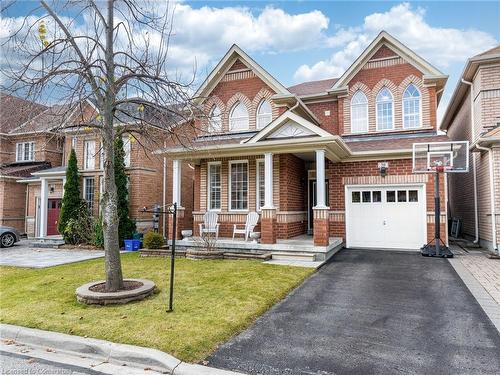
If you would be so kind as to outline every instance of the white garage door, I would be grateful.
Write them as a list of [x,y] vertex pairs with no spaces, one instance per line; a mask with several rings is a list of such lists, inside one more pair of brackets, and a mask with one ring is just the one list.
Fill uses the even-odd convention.
[[347,186],[346,191],[346,243],[349,248],[361,247],[415,249],[422,247],[426,242],[426,200],[424,186],[419,186]]

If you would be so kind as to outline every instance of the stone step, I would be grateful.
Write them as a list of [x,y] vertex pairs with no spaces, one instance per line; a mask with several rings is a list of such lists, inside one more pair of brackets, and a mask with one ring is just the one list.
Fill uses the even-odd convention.
[[314,253],[292,252],[273,252],[272,255],[272,259],[275,260],[291,260],[310,261],[316,261],[316,256]]
[[267,260],[271,259],[272,255],[268,253],[263,254],[249,253],[240,253],[228,252],[224,252],[224,259],[254,259]]
[[30,246],[34,248],[57,248],[65,244],[64,240],[60,239],[40,239],[32,241],[31,240]]

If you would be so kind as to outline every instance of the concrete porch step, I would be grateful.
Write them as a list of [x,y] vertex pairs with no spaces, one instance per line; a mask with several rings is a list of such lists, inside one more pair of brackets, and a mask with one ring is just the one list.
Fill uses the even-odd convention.
[[272,255],[268,253],[259,254],[257,253],[244,253],[228,252],[224,252],[224,259],[254,259],[267,260],[271,259]]
[[316,256],[314,253],[294,252],[273,252],[271,253],[273,261],[274,260],[289,260],[310,261],[312,262],[316,261]]
[[65,244],[65,241],[62,239],[52,239],[42,238],[38,238],[32,241],[31,240],[30,246],[34,248],[57,248],[60,246]]

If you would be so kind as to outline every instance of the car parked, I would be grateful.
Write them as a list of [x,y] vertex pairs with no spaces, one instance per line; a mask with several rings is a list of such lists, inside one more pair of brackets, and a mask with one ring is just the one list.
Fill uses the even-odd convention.
[[4,226],[0,226],[0,247],[10,247],[21,240],[21,236],[18,230],[12,227]]

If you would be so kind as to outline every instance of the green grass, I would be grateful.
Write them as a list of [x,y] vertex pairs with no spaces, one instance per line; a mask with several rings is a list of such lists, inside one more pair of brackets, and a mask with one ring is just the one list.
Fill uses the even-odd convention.
[[292,289],[301,283],[313,270],[303,268],[265,265],[258,261],[234,260],[205,260],[195,261],[177,258],[176,265],[174,300],[174,313],[165,313],[168,295],[169,260],[164,258],[139,258],[137,254],[122,254],[122,264],[125,277],[152,279],[156,284],[159,292],[145,300],[120,306],[87,306],[77,303],[75,293],[77,287],[87,282],[104,278],[104,260],[100,259],[43,269],[26,269],[0,266],[0,322],[90,337],[160,349],[186,361],[198,361],[204,358],[219,345],[247,327],[260,315],[285,296]]

